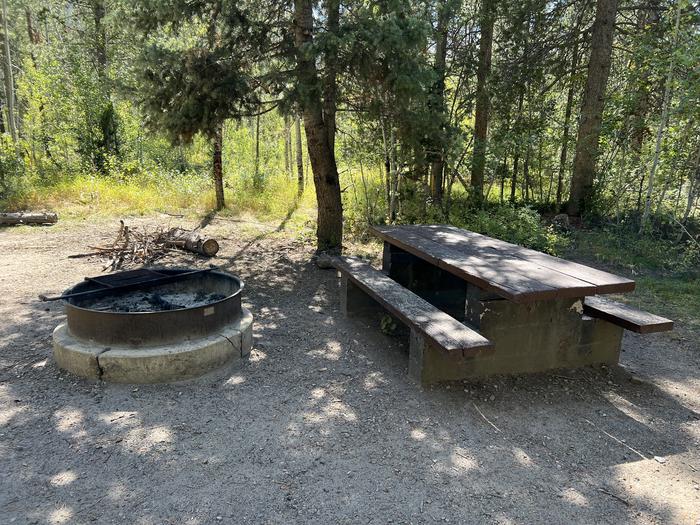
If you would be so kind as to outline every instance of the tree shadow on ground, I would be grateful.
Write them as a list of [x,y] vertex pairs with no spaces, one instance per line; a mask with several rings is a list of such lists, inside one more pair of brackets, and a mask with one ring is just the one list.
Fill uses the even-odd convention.
[[[420,389],[407,378],[406,345],[376,330],[377,319],[346,319],[340,316],[336,272],[318,270],[310,261],[311,248],[265,236],[241,241],[221,256],[246,282],[245,303],[255,314],[255,348],[248,362],[230,365],[204,378],[175,384],[131,386],[86,382],[56,369],[50,360],[49,334],[62,316],[58,308],[47,311],[35,303],[21,305],[21,314],[1,329],[0,351],[16,363],[0,374],[0,466],[5,474],[0,482],[0,508],[5,520],[26,523],[134,522],[138,523],[295,522],[473,522],[683,522],[692,505],[691,473],[679,473],[681,460],[693,449],[698,415],[656,385],[631,383],[622,371],[586,369]],[[31,290],[13,295],[27,303]],[[667,491],[671,477],[684,480]]]

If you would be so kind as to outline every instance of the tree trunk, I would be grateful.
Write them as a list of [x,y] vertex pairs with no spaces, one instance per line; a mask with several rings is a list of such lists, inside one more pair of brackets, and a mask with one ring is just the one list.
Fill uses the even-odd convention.
[[511,180],[511,185],[510,202],[514,204],[516,199],[517,181],[517,175],[519,167],[520,153],[516,145],[516,151],[514,156],[513,165],[513,170]]
[[302,140],[300,119],[297,115],[295,118],[295,131],[296,153],[297,178],[298,190],[299,196],[303,193],[305,184],[304,177],[304,166],[303,159]]
[[260,178],[260,166],[259,168],[260,160],[260,116],[258,113],[255,120],[255,130],[254,141],[255,145],[254,158],[254,165],[253,186],[257,189],[261,188],[262,186]]
[[[515,204],[517,185],[517,176],[519,167],[520,153],[518,145],[516,143],[515,148],[513,164],[513,171],[511,181],[511,187],[510,202]],[[520,123],[524,99],[524,89],[521,87],[519,94],[517,110],[515,122],[516,125]]]
[[6,0],[2,0],[2,9],[1,13],[2,17],[3,43],[4,52],[3,69],[3,73],[5,85],[7,124],[12,140],[16,144],[18,139],[18,135],[15,104],[15,94],[11,55],[7,14],[7,4]]
[[[637,212],[641,212],[641,197],[645,176],[643,172],[641,160],[643,144],[649,132],[648,126],[646,122],[650,104],[650,77],[651,69],[645,63],[646,57],[642,57],[639,63],[634,62],[629,65],[632,69],[641,71],[641,77],[634,87],[636,98],[632,113],[631,132],[629,141],[631,153],[631,163],[635,177],[641,177],[640,188],[637,204]],[[639,8],[637,15],[637,31],[641,33],[645,31],[654,31],[658,29],[658,23],[660,19],[659,12],[660,7],[657,0],[653,0]]]
[[[661,120],[657,131],[654,155],[651,169],[649,173],[648,183],[644,211],[640,223],[640,233],[646,228],[651,211],[651,201],[654,188],[655,176],[659,161],[664,132],[669,120],[669,115],[671,99],[671,92],[675,62],[675,55],[672,54],[668,70],[662,105],[662,111]],[[672,53],[674,53],[680,24],[681,7],[681,3],[678,2],[676,13],[673,38]]]
[[502,205],[504,202],[504,197],[505,181],[507,177],[508,171],[508,166],[507,164],[508,158],[507,154],[504,154],[501,174],[500,179],[500,193],[499,200]]
[[0,225],[7,225],[32,224],[52,224],[58,222],[58,217],[56,213],[50,212],[44,212],[40,213],[36,212],[19,212],[17,213],[0,213]]
[[315,58],[310,52],[313,39],[313,0],[294,0],[294,28],[297,66],[296,70],[298,82],[304,95],[301,100],[308,151],[314,178],[318,210],[317,227],[317,249],[322,250],[339,250],[342,246],[342,230],[343,226],[341,193],[334,151],[329,142],[328,125],[324,119],[322,98]]
[[[431,102],[433,117],[439,125],[442,132],[446,128],[447,122],[445,99],[445,86],[446,62],[449,24],[456,6],[454,0],[442,0],[438,8],[438,18],[435,39],[435,50],[433,67],[436,75],[436,80],[432,88]],[[431,161],[430,168],[430,190],[434,202],[441,203],[443,195],[443,182],[445,163],[445,153],[444,146],[440,140],[432,140],[428,157]]]
[[389,139],[390,182],[391,184],[391,194],[389,206],[389,220],[392,224],[396,219],[397,214],[398,186],[398,174],[396,150],[396,141],[393,126],[390,130]]
[[222,210],[225,206],[223,181],[222,162],[223,125],[218,125],[213,136],[212,158],[213,172],[213,177],[216,199],[216,210]]
[[682,220],[681,222],[686,225],[694,204],[697,192],[700,185],[700,142],[697,148],[693,170],[689,178],[689,183],[688,196],[686,205]]
[[528,138],[525,158],[523,168],[523,182],[524,198],[524,202],[529,202],[529,193],[531,189],[529,173],[530,159],[531,149],[529,135]]
[[482,0],[480,16],[480,37],[477,76],[476,101],[474,132],[474,141],[471,183],[474,201],[481,204],[483,197],[484,174],[486,158],[488,124],[489,114],[489,105],[488,78],[490,73],[494,24],[495,20],[494,11],[495,6],[492,0]]
[[36,31],[34,27],[32,13],[28,6],[25,10],[25,16],[27,27],[27,32],[30,44],[31,44],[29,50],[30,54],[30,58],[34,67],[37,68],[37,63],[36,56],[34,52],[34,47],[40,43],[40,33]]
[[103,99],[99,116],[99,120],[101,136],[99,140],[99,147],[94,160],[95,165],[102,173],[108,169],[107,156],[120,154],[117,133],[117,123],[115,110],[112,102],[110,81],[108,77],[107,37],[105,25],[106,9],[105,0],[93,0],[91,5],[93,17],[95,35],[93,49],[95,63]]
[[591,34],[591,50],[586,85],[583,95],[569,199],[567,210],[570,215],[579,216],[591,203],[596,166],[599,153],[599,139],[605,99],[605,92],[610,71],[615,18],[617,9],[617,0],[597,0],[596,15]]
[[569,85],[565,110],[559,168],[557,178],[556,201],[556,212],[559,213],[561,209],[563,189],[563,179],[566,168],[571,118],[574,98],[576,85],[576,75],[578,67],[579,57],[578,49],[579,45],[578,39],[579,35],[577,34],[572,50],[571,70],[569,76]]
[[387,135],[386,130],[386,124],[383,118],[381,119],[384,162],[385,187],[387,210],[387,215],[390,216],[391,214],[390,206],[391,198],[391,160]]
[[[337,55],[335,47],[332,43],[327,49],[324,59],[325,70],[323,99],[323,116],[326,127],[328,138],[328,143],[331,150],[335,150],[336,119],[337,97]],[[340,8],[340,4],[339,0],[325,0],[327,32],[331,35],[338,35],[339,31]]]
[[291,178],[291,161],[290,163],[291,147],[290,124],[289,118],[286,114],[284,117],[284,153],[285,173],[288,178]]

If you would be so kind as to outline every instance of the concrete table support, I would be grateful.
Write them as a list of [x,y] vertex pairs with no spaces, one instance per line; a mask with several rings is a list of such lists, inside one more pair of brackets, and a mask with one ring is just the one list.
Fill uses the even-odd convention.
[[546,300],[517,304],[480,289],[386,242],[384,246],[383,269],[390,276],[431,303],[474,328],[485,337],[494,343],[495,352],[465,357],[452,355],[432,347],[412,331],[410,342],[409,372],[412,377],[424,384],[450,380],[485,377],[490,375],[540,372],[553,369],[618,363],[623,329],[604,320],[583,315],[582,298]]

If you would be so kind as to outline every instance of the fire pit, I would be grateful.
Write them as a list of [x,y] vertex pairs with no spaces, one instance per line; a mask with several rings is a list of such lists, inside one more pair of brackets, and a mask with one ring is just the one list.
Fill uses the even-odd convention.
[[44,299],[63,299],[67,320],[54,330],[54,357],[59,367],[81,376],[123,383],[157,383],[191,378],[213,370],[231,360],[248,356],[252,345],[252,315],[241,304],[242,282],[236,277],[219,270],[163,269],[149,270],[145,269],[124,272],[88,279],[67,290],[61,297]]

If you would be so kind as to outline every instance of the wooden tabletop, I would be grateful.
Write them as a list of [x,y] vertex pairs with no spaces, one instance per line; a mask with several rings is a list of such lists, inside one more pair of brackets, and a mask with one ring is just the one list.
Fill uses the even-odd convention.
[[635,282],[629,279],[469,231],[446,225],[412,225],[408,226],[372,226],[373,233],[385,241],[467,281],[485,290],[493,292],[514,302],[522,303],[559,298],[569,298],[611,293],[628,292],[634,290]]

